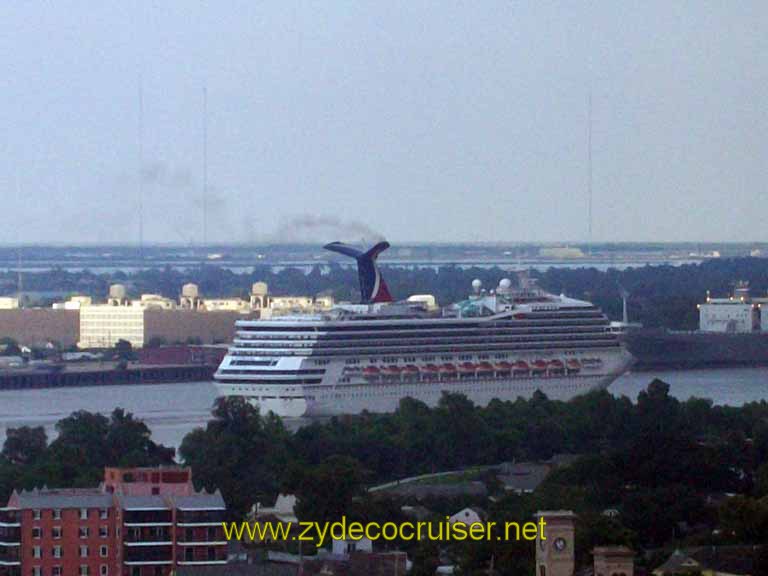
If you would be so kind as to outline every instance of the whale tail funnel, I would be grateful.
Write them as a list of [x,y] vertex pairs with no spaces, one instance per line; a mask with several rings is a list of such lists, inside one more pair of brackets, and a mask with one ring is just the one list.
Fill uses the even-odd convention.
[[378,256],[391,245],[387,241],[381,241],[367,251],[363,252],[349,245],[339,242],[333,242],[324,246],[327,250],[348,256],[356,259],[360,285],[361,303],[369,303],[392,302],[393,299],[376,263]]

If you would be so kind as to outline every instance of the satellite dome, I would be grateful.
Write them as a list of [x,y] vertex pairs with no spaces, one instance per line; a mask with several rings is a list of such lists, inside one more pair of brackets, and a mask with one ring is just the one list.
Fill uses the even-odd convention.
[[500,280],[499,284],[499,288],[504,289],[510,289],[512,284],[510,279],[508,278],[504,278]]
[[482,281],[479,279],[474,279],[471,284],[473,289],[475,292],[479,292],[482,286]]

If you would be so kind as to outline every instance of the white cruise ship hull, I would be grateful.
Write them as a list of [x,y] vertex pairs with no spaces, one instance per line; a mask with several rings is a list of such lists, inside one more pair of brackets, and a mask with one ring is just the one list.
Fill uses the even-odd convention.
[[[595,363],[580,367],[578,372],[565,369],[554,373],[547,371],[532,371],[527,374],[452,375],[449,379],[439,376],[434,379],[426,380],[401,377],[370,382],[359,378],[343,377],[346,370],[343,363],[328,366],[323,382],[318,384],[298,386],[261,385],[244,379],[239,382],[216,382],[220,396],[242,396],[261,410],[262,415],[271,412],[284,418],[318,417],[367,412],[386,413],[396,411],[402,398],[411,397],[432,407],[436,406],[444,393],[463,394],[477,406],[487,406],[492,400],[513,401],[519,398],[529,399],[538,389],[550,399],[566,401],[574,397],[594,390],[605,389],[631,365],[632,357],[625,349],[603,353],[591,352]],[[286,366],[293,361],[287,359],[280,362]]]

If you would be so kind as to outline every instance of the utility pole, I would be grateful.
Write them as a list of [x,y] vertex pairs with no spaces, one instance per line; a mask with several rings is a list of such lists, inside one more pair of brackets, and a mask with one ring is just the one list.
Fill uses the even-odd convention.
[[593,177],[592,154],[592,92],[590,87],[588,98],[588,132],[587,137],[588,159],[588,242],[591,248],[593,240]]
[[204,85],[203,90],[203,169],[202,208],[202,243],[204,247],[207,246],[207,229],[208,225],[207,218],[208,174],[208,133],[207,90],[207,86]]
[[[17,250],[17,299],[19,308],[22,308],[23,291],[22,272],[22,247],[20,244]],[[21,183],[19,174],[17,170],[16,175],[16,191],[17,199],[21,202]]]
[[139,80],[138,101],[138,193],[139,257],[143,264],[144,258],[144,214],[143,197],[144,195],[143,184],[144,174],[143,176],[144,154],[143,148],[144,144],[144,113],[143,90],[143,76],[140,72]]
[[17,251],[17,299],[19,308],[22,308],[23,294],[23,288],[22,265],[22,249],[20,245]]

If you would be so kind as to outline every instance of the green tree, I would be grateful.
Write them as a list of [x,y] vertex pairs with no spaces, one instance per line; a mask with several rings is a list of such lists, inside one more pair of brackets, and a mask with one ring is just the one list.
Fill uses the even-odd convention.
[[352,458],[344,456],[333,456],[318,466],[310,468],[301,468],[298,473],[292,480],[292,487],[299,500],[297,514],[304,521],[309,520],[319,522],[332,522],[337,521],[343,516],[349,516],[353,498],[361,494],[362,490],[363,473],[359,462]]
[[114,346],[115,354],[117,358],[123,361],[131,361],[134,357],[132,344],[128,341],[123,339],[119,339]]
[[768,461],[765,461],[757,470],[756,475],[756,479],[755,492],[758,497],[768,497]]
[[157,444],[151,440],[149,430],[144,423],[134,419],[132,415],[118,408],[108,418],[100,414],[78,411],[56,423],[58,436],[52,443],[38,467],[38,474],[44,479],[42,483],[66,486],[88,486],[96,484],[103,476],[103,467],[125,465],[148,466],[173,463],[173,450]]
[[217,399],[212,418],[204,428],[198,428],[185,437],[179,450],[183,462],[192,467],[197,484],[211,490],[219,487],[233,516],[243,516],[256,501],[267,502],[274,500],[280,486],[280,482],[288,462],[287,444],[289,435],[278,418],[272,414],[262,417],[257,408],[241,397],[222,397]]
[[734,496],[721,505],[719,512],[720,521],[726,536],[731,536],[735,542],[757,544],[762,543],[768,533],[768,499],[759,500],[741,496]]
[[48,445],[46,432],[42,426],[36,427],[23,426],[19,428],[8,428],[6,435],[6,439],[3,446],[2,455],[9,463],[22,466],[33,462],[42,457],[46,450]]

